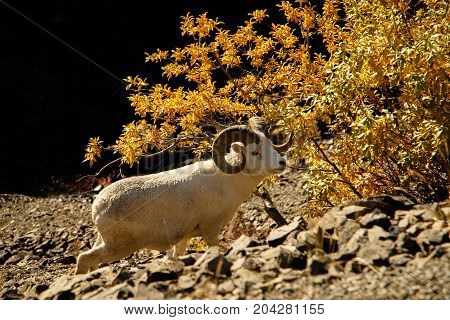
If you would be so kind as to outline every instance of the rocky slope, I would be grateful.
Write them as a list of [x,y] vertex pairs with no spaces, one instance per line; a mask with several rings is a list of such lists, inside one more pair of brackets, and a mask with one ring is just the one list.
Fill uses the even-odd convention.
[[143,251],[86,275],[72,276],[76,254],[81,250],[86,250],[93,242],[95,232],[89,220],[90,197],[61,196],[46,198],[36,198],[14,195],[0,196],[0,281],[2,288],[0,297],[4,299],[192,299],[364,299],[450,299],[450,244],[449,239],[450,201],[428,205],[415,205],[404,197],[378,196],[334,208],[318,221],[311,221],[308,229],[304,231],[304,224],[294,215],[302,199],[288,196],[296,193],[302,185],[294,179],[281,180],[271,191],[277,204],[291,223],[278,229],[263,213],[258,199],[252,197],[242,206],[235,219],[222,233],[221,253],[213,248],[205,252],[190,250],[178,261],[169,260],[163,253]]

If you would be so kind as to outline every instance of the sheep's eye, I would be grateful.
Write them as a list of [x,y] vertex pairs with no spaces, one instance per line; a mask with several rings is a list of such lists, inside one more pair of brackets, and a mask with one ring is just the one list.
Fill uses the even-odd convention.
[[255,151],[250,154],[253,156],[258,156],[259,154],[259,153]]

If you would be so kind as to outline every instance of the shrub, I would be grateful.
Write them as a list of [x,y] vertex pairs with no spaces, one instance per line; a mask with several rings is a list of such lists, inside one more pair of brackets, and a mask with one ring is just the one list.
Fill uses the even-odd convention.
[[[200,155],[209,150],[211,124],[217,128],[243,122],[250,116],[257,114],[268,120],[279,122],[285,130],[294,132],[295,144],[291,154],[294,159],[305,159],[308,165],[305,171],[305,191],[315,208],[331,206],[343,201],[379,193],[402,190],[426,202],[448,194],[450,146],[449,130],[450,112],[448,95],[449,65],[448,59],[449,45],[448,2],[436,0],[413,1],[401,0],[327,0],[315,8],[308,0],[280,1],[278,7],[284,18],[270,20],[266,10],[255,10],[241,26],[231,30],[205,14],[195,17],[189,14],[181,18],[181,34],[193,40],[184,47],[168,51],[160,50],[146,55],[146,62],[162,64],[163,81],[151,84],[147,79],[138,76],[126,78],[129,99],[139,119],[123,127],[123,132],[112,148],[120,154],[123,163],[132,165],[144,154],[189,145]],[[102,148],[101,141],[96,137],[89,142],[86,159],[91,162],[96,160]],[[329,132],[332,142],[328,149],[321,143],[319,125]]]

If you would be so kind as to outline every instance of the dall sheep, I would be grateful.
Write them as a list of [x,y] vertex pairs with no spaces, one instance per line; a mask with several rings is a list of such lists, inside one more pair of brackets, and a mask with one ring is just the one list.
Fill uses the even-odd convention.
[[79,255],[77,261],[76,274],[86,273],[97,268],[100,263],[107,263],[127,256],[143,248],[164,251],[173,248],[172,257],[176,257],[184,252],[190,237],[203,236],[209,247],[218,245],[218,236],[223,226],[230,221],[238,207],[242,204],[260,182],[269,175],[282,172],[286,167],[286,159],[278,153],[286,151],[292,141],[292,134],[288,142],[281,145],[275,145],[266,136],[263,129],[267,126],[259,117],[250,118],[249,126],[233,126],[223,130],[214,141],[212,159],[198,162],[176,169],[160,173],[126,178],[111,184],[100,192],[92,206],[92,218],[98,230],[98,238],[93,248]]

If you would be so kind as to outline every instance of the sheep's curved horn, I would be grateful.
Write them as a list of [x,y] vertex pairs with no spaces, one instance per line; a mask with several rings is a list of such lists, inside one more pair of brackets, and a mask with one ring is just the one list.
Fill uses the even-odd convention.
[[248,121],[249,127],[254,131],[258,131],[262,133],[267,136],[268,136],[268,130],[269,126],[261,117],[253,116],[255,117],[251,117]]
[[292,145],[293,141],[293,136],[292,132],[290,132],[288,140],[284,143],[279,145],[275,145],[275,143],[273,146],[276,151],[282,153],[282,152],[286,152]]
[[238,173],[244,169],[246,163],[245,156],[242,162],[239,166],[233,166],[228,163],[225,158],[226,153],[229,146],[234,142],[241,142],[245,145],[252,143],[259,143],[259,136],[254,132],[247,127],[242,125],[238,126],[233,126],[223,130],[220,133],[214,141],[213,144],[213,152],[212,154],[213,160],[219,169],[223,172],[229,174],[233,174]]
[[[255,117],[250,118],[248,122],[251,129],[255,131],[258,131],[262,133],[267,137],[270,138],[270,132],[273,128],[278,126],[273,126],[267,123],[260,117],[255,116]],[[274,149],[279,152],[284,152],[288,150],[291,146],[293,142],[293,136],[292,132],[291,132],[288,139],[285,143],[278,145],[273,145]]]

